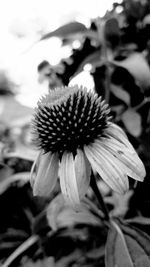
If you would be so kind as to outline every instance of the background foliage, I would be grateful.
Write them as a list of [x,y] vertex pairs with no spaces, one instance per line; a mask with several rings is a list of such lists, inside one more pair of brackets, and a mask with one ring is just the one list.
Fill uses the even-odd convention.
[[[108,228],[108,223],[104,221],[104,216],[90,188],[84,204],[84,213],[76,214],[64,203],[60,193],[59,184],[50,199],[33,198],[31,187],[29,181],[31,167],[37,153],[32,145],[30,129],[30,122],[32,110],[18,104],[14,97],[14,86],[4,75],[0,85],[1,103],[6,107],[1,115],[0,130],[0,203],[1,218],[0,223],[0,262],[3,267],[12,266],[23,266],[27,267],[38,266],[108,266],[150,266],[150,197],[149,193],[150,187],[150,77],[150,1],[125,0],[120,4],[114,4],[112,12],[107,12],[103,18],[92,20],[90,28],[86,28],[83,24],[76,22],[69,23],[41,37],[41,42],[54,36],[61,38],[63,45],[68,45],[72,47],[75,40],[79,43],[79,49],[73,49],[70,58],[62,59],[57,66],[52,66],[47,62],[39,68],[39,75],[43,75],[43,79],[48,79],[50,88],[60,85],[66,85],[90,63],[90,69],[89,73],[93,78],[96,92],[104,98],[110,104],[113,120],[125,130],[131,142],[139,154],[144,163],[147,173],[144,183],[137,184],[130,180],[130,190],[126,195],[122,196],[112,192],[101,180],[98,184],[108,208],[113,223]],[[9,102],[10,113],[5,113]]]

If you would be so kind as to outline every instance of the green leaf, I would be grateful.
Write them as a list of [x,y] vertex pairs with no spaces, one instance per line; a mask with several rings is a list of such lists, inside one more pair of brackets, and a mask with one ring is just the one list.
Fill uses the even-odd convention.
[[109,231],[106,246],[106,256],[105,261],[106,259],[106,267],[112,267],[116,266],[121,267],[132,267],[134,266],[131,259],[125,240],[124,236],[119,227],[116,223],[113,223]]
[[41,39],[42,40],[44,40],[55,36],[58,37],[66,37],[70,35],[73,35],[78,33],[85,32],[87,30],[85,26],[81,23],[77,22],[70,22],[72,23],[68,23],[62,26],[51,32],[44,35]]
[[23,185],[29,181],[30,179],[30,172],[22,172],[20,173],[15,174],[11,175],[10,175],[3,180],[0,184],[0,195],[4,193],[8,188],[12,186],[12,183],[19,182],[21,182],[22,186]]
[[121,66],[127,69],[139,83],[144,89],[149,89],[150,85],[150,68],[146,60],[142,54],[143,53],[134,53],[124,60],[120,61],[113,61],[114,64],[118,66]]
[[54,267],[55,265],[52,257],[48,257],[50,258],[46,258],[42,260],[40,260],[40,259],[36,261],[35,262],[30,259],[24,260],[23,264],[20,266],[27,267]]
[[117,98],[121,100],[129,106],[130,104],[130,97],[129,93],[120,86],[112,84],[111,85],[111,91]]
[[130,108],[124,112],[122,116],[122,120],[127,130],[132,136],[137,137],[141,135],[142,131],[142,122],[140,114],[138,113],[134,110]]
[[6,159],[15,158],[20,158],[25,160],[34,161],[36,158],[38,154],[38,151],[35,150],[31,148],[27,147],[26,146],[21,144],[17,144],[17,146],[16,146],[14,151],[8,151],[6,150],[4,154],[4,158]]
[[[137,243],[144,251],[145,256],[147,255],[149,259],[149,265],[144,265],[143,263],[143,266],[150,266],[150,237],[145,233],[137,228],[132,226],[129,223],[128,225],[126,224],[121,223],[120,226],[125,236],[127,244],[129,244],[129,248],[133,242],[135,248]],[[129,243],[129,238],[132,239],[132,243],[131,240]]]
[[133,190],[131,190],[127,191],[124,195],[121,195],[115,192],[110,196],[105,197],[105,201],[107,205],[108,204],[114,207],[112,209],[110,212],[110,215],[114,217],[120,217],[118,218],[122,217],[121,218],[125,216],[129,209],[130,201],[130,200],[133,195]]
[[120,32],[118,20],[115,18],[111,18],[107,20],[105,24],[104,30],[104,34],[106,41],[108,41],[112,47],[116,47],[118,45],[120,37]]
[[150,238],[146,234],[139,230],[130,226],[131,225],[126,225],[122,223],[117,224],[116,222],[112,222],[112,224],[110,228],[107,240],[106,249],[106,267],[112,267],[116,266],[127,267],[149,267],[150,265]]
[[[99,214],[94,205],[90,200],[83,199],[80,206],[78,207],[78,211],[73,210],[71,206],[66,202],[61,194],[59,194],[54,198],[48,206],[47,211],[47,217],[49,225],[51,226],[53,230],[56,230],[62,227],[69,227],[76,224],[82,224],[99,225],[100,223],[100,218],[98,217],[102,214]],[[95,215],[91,212],[94,211]]]
[[25,106],[21,104],[12,96],[2,97],[1,95],[0,102],[0,118],[1,122],[4,122],[7,126],[7,124],[11,127],[21,127],[29,123],[30,123],[31,119],[32,119],[33,109],[29,107]]
[[23,243],[18,247],[14,251],[7,259],[4,263],[3,266],[3,267],[7,267],[12,264],[15,259],[17,258],[28,249],[36,243],[37,243],[38,239],[38,237],[36,236],[32,236],[30,237]]
[[127,222],[130,223],[142,225],[146,225],[149,226],[150,224],[150,218],[146,217],[138,216],[139,217],[135,217],[131,219],[128,219]]
[[98,65],[100,60],[100,54],[99,50],[89,55],[82,61],[77,70],[74,74],[72,78],[74,77],[82,71],[83,71],[84,67],[86,64],[90,64],[94,66]]
[[144,17],[143,22],[144,27],[146,25],[150,25],[150,14],[148,14]]

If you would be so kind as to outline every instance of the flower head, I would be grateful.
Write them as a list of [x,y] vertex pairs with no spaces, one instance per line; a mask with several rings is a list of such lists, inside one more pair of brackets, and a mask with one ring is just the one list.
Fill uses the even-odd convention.
[[76,88],[72,88],[58,89],[51,93],[40,101],[35,118],[35,126],[36,132],[38,136],[37,141],[38,146],[46,152],[58,153],[61,158],[64,152],[71,152],[75,156],[78,148],[82,150],[85,145],[89,145],[91,143],[96,139],[100,137],[104,134],[104,131],[107,126],[109,118],[108,114],[109,112],[108,105],[104,104],[106,103],[92,93],[75,87]]
[[70,200],[73,204],[80,203],[80,199],[86,194],[90,181],[91,168],[98,173],[109,186],[114,190],[120,193],[125,193],[129,186],[128,181],[128,176],[132,177],[137,180],[142,181],[145,175],[145,169],[135,150],[129,142],[124,132],[118,126],[111,122],[110,111],[108,105],[96,94],[80,87],[74,86],[75,87],[58,88],[51,92],[40,100],[33,119],[35,142],[41,151],[32,169],[33,171],[35,165],[38,165],[36,177],[33,186],[34,195],[49,195],[56,183],[57,178],[59,175],[61,190],[65,197]]

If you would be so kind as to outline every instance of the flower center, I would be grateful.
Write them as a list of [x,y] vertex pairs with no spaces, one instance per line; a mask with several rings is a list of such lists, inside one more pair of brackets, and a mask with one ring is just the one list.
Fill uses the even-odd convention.
[[91,143],[99,137],[103,136],[109,120],[110,119],[108,105],[106,105],[104,101],[101,101],[101,98],[91,92],[86,91],[81,89],[75,90],[71,93],[71,87],[70,90],[70,94],[66,94],[66,97],[64,97],[63,101],[55,101],[53,105],[48,103],[49,95],[42,99],[41,103],[38,103],[38,107],[34,119],[34,131],[36,135],[36,142],[40,148],[41,148],[46,152],[51,152],[53,153],[58,152],[61,156],[64,151],[69,151],[75,154],[77,149],[82,149],[84,145],[87,145]]

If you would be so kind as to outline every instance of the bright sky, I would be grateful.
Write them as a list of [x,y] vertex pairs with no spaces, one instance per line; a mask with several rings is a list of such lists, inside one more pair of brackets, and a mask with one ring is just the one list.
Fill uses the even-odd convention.
[[[0,69],[7,69],[15,80],[21,84],[22,90],[27,96],[32,91],[33,95],[37,85],[35,81],[37,80],[36,71],[36,66],[44,59],[49,60],[51,64],[56,64],[62,56],[62,51],[60,48],[61,44],[59,40],[55,38],[44,42],[34,47],[26,53],[22,53],[38,38],[37,31],[43,30],[46,32],[53,30],[59,26],[70,21],[76,20],[81,22],[88,26],[91,18],[93,18],[104,15],[106,10],[110,9],[113,2],[113,0],[55,0],[0,0],[0,34],[1,38],[0,49]],[[69,55],[67,50],[63,52],[65,56]],[[19,38],[15,35],[23,35],[23,38]]]

